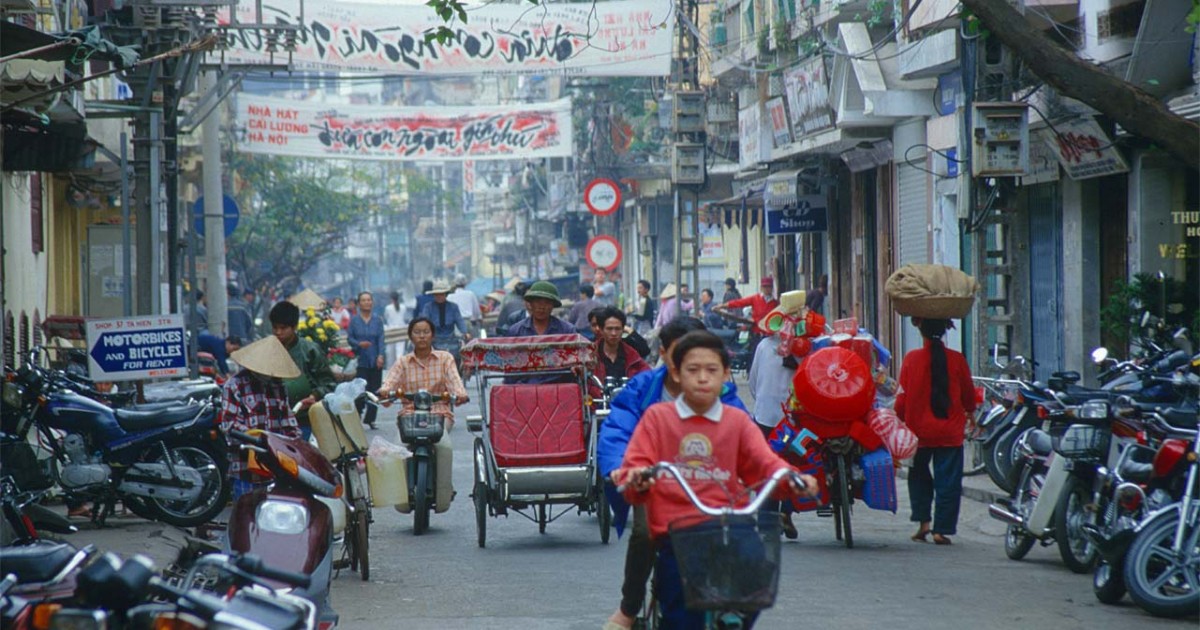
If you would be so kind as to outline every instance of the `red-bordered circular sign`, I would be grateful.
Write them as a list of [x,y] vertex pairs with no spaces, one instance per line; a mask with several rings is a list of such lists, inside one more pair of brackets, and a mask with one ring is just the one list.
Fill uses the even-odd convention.
[[599,178],[590,182],[586,187],[584,193],[584,203],[591,213],[600,216],[606,216],[615,212],[620,206],[622,200],[619,186],[615,181],[605,178]]
[[600,268],[611,270],[617,266],[621,260],[622,250],[617,240],[613,236],[601,235],[590,240],[586,247],[586,259],[593,268]]

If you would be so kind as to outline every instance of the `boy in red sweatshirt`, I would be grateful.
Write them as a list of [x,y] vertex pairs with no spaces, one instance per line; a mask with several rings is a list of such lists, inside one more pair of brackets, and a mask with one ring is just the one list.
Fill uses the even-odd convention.
[[[704,330],[687,334],[675,344],[670,377],[681,383],[682,395],[672,403],[659,403],[649,408],[635,430],[621,467],[612,474],[615,484],[624,486],[629,503],[646,503],[650,534],[657,547],[656,585],[665,628],[685,629],[704,628],[704,612],[686,610],[677,566],[668,536],[672,521],[701,515],[673,477],[647,478],[648,469],[660,461],[670,462],[679,468],[700,499],[710,506],[728,505],[729,497],[739,497],[738,506],[748,503],[746,488],[760,484],[778,469],[790,466],[771,450],[759,429],[745,412],[722,404],[719,399],[723,385],[730,375],[729,357],[720,338]],[[781,499],[807,492],[791,481],[775,493]],[[807,488],[818,487],[814,478],[803,476]]]

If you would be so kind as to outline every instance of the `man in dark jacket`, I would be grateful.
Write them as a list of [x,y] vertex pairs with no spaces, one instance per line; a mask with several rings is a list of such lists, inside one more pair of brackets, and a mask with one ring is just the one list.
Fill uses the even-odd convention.
[[299,406],[296,417],[305,438],[311,435],[311,426],[308,416],[308,409],[326,395],[332,392],[336,386],[336,380],[330,368],[324,352],[313,341],[300,337],[297,333],[300,311],[294,303],[284,301],[276,304],[269,313],[273,331],[301,372],[300,377],[285,379],[284,383],[287,393],[289,407]]
[[235,336],[247,342],[255,340],[253,319],[248,304],[241,298],[237,285],[230,283],[227,288],[228,301],[227,308],[227,335]]
[[618,380],[632,377],[651,369],[635,348],[622,339],[627,320],[626,315],[618,309],[611,307],[602,310],[599,318],[601,334],[596,343],[596,347],[599,360],[594,374],[603,384],[608,376]]

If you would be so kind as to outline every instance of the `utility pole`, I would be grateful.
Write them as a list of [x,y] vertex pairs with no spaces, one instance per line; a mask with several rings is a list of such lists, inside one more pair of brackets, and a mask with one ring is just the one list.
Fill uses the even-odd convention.
[[[207,265],[208,311],[209,330],[222,337],[228,334],[227,325],[228,304],[226,290],[226,270],[222,173],[223,169],[220,146],[220,108],[218,104],[202,123],[202,174],[204,206],[205,246],[205,257]],[[216,71],[205,72],[205,91],[215,92],[217,85]]]
[[[674,149],[672,170],[675,228],[675,281],[679,308],[682,313],[682,288],[685,277],[689,277],[690,290],[699,295],[699,269],[700,231],[698,209],[699,190],[706,183],[705,152],[705,100],[699,82],[699,42],[692,25],[699,24],[699,0],[680,0],[674,67],[673,96],[673,115]],[[693,313],[698,316],[700,312],[700,301],[693,298]],[[690,203],[685,197],[684,190],[690,190]],[[690,267],[691,273],[685,276],[684,267]]]

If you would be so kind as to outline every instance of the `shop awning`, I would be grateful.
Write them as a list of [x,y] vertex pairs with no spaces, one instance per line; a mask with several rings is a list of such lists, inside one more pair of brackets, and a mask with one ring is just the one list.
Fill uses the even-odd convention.
[[796,169],[790,169],[770,174],[767,179],[763,197],[766,206],[772,208],[780,208],[796,204],[799,197],[798,183],[800,170]]
[[6,63],[18,59],[32,59],[44,61],[70,62],[76,65],[91,59],[110,61],[127,68],[137,61],[138,53],[136,47],[120,46],[105,38],[97,25],[61,34],[51,34],[31,29],[9,21],[0,21],[0,63]]

